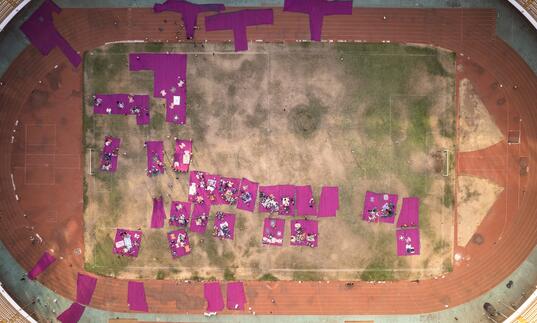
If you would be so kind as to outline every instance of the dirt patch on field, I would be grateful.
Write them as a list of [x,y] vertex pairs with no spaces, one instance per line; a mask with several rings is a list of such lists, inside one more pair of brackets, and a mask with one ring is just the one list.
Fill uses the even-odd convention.
[[486,148],[500,142],[504,137],[492,118],[481,100],[475,91],[473,86],[468,79],[462,79],[459,87],[460,113],[460,122],[459,129],[460,143],[459,147],[462,152],[474,151]]
[[[160,50],[199,52],[188,56],[187,81],[187,125],[179,127],[164,122],[163,100],[152,100],[151,125],[144,127],[136,126],[133,118],[91,115],[91,94],[97,92],[152,93],[151,74],[127,71],[125,58],[128,52],[146,49],[143,44],[102,47],[86,55],[85,91],[86,113],[86,142],[99,150],[104,135],[111,134],[122,138],[120,162],[118,172],[112,176],[96,175],[87,179],[89,185],[86,212],[86,268],[96,273],[124,277],[208,278],[267,279],[267,272],[280,279],[357,279],[379,280],[429,276],[448,270],[442,265],[451,252],[452,180],[445,180],[436,164],[442,164],[442,150],[454,148],[454,134],[437,129],[441,116],[453,113],[453,68],[434,49],[392,45],[321,44],[308,46],[254,45],[248,53],[221,52],[228,49],[209,44],[200,49],[187,45],[166,45]],[[238,216],[234,241],[219,241],[210,236],[210,228],[205,235],[191,233],[192,255],[172,260],[165,238],[168,225],[161,229],[149,229],[151,197],[163,195],[167,213],[171,200],[187,200],[187,176],[168,173],[150,179],[145,176],[144,140],[163,140],[168,156],[172,150],[174,137],[192,138],[194,142],[192,169],[234,177],[246,177],[266,185],[283,184],[312,185],[317,197],[322,185],[337,185],[340,189],[340,207],[337,218],[319,219],[319,247],[314,249],[289,246],[289,220],[286,221],[283,248],[270,248],[261,244],[262,223],[267,214],[241,212],[232,207],[212,207],[209,228],[217,210],[232,212]],[[404,259],[395,255],[395,226],[369,224],[360,219],[365,190],[397,193],[400,197],[417,196],[421,198],[422,255]],[[145,233],[139,258],[126,260],[111,256],[111,241],[116,227],[142,229]]]
[[498,195],[502,192],[504,188],[488,180],[476,177],[468,176],[458,176],[457,217],[457,227],[458,235],[457,240],[459,246],[466,246],[474,234],[476,230],[490,209],[497,199]]

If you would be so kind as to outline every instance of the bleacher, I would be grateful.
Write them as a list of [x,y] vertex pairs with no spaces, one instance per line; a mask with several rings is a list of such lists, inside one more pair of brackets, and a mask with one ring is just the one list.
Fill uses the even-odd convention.
[[23,310],[9,295],[2,287],[0,283],[0,323],[27,323],[25,322],[38,323],[34,319]]
[[7,24],[16,14],[19,11],[30,1],[28,0],[0,0],[0,33]]
[[528,20],[534,27],[536,30],[537,28],[537,0],[509,0],[509,2],[519,10]]

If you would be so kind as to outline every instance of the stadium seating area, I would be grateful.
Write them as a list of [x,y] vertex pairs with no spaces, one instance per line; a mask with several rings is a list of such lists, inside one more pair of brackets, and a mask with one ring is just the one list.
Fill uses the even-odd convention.
[[24,310],[20,308],[4,289],[2,288],[0,283],[0,322],[8,322],[13,323],[26,322],[30,322],[35,323],[33,322],[37,322],[31,318]]

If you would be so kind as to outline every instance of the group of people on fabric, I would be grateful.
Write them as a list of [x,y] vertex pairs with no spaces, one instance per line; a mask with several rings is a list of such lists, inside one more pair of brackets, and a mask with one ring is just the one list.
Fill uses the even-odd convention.
[[180,248],[184,248],[186,254],[190,253],[191,248],[189,243],[188,243],[186,234],[184,233],[178,233],[176,237],[174,233],[170,235],[169,243],[170,249],[171,247],[172,254],[175,258],[177,256],[177,252],[176,249]]
[[[183,150],[183,154],[184,155],[180,155],[176,152],[174,155],[174,160],[172,165],[172,169],[177,173],[181,172],[181,161],[183,165],[184,164],[190,164],[191,156],[192,158],[192,154],[189,150],[184,150],[186,146],[182,141],[178,146],[179,149]],[[177,137],[173,139],[177,140]]]
[[208,222],[208,216],[205,214],[201,214],[195,218],[194,222],[196,225],[197,226],[206,226]]
[[227,239],[231,238],[231,232],[228,221],[225,221],[224,214],[223,212],[219,211],[217,212],[216,213],[215,220],[215,224],[213,228],[213,232],[212,235],[221,239]]
[[404,241],[405,245],[405,249],[407,254],[413,254],[415,253],[415,249],[413,245],[412,244],[412,238],[407,236],[408,237],[406,237],[402,235],[398,238],[403,241]]
[[244,204],[248,206],[252,201],[253,200],[251,192],[249,190],[248,185],[243,185],[240,190],[239,197]]
[[268,244],[282,244],[283,242],[282,232],[279,231],[275,232],[276,236],[273,235],[273,231],[277,230],[276,225],[276,221],[272,219],[269,224],[269,228],[266,229],[266,233],[267,234],[263,235],[262,242]]
[[[116,105],[118,109],[124,113],[125,115],[129,115],[129,111],[125,110],[125,102],[121,101],[116,101]],[[138,106],[133,106],[130,110],[130,114],[134,114],[138,116],[142,113],[142,108]],[[95,107],[99,107],[103,103],[103,99],[94,95],[93,98]],[[130,104],[134,103],[134,98],[132,95],[128,95],[128,101]],[[112,107],[108,106],[105,110],[107,114],[112,114]],[[146,112],[146,116],[150,113]]]
[[[112,166],[112,160],[113,158],[117,158],[119,151],[119,147],[116,148],[109,152],[103,152],[102,162],[101,169],[105,171],[110,171]],[[113,141],[111,137],[107,136],[105,139],[105,147],[109,147],[112,143]]]
[[227,204],[231,205],[235,204],[237,200],[237,197],[236,193],[238,192],[238,188],[236,187],[232,181],[220,179],[219,183],[218,192],[218,193],[224,202],[225,201]]
[[125,231],[124,231],[120,233],[121,240],[116,242],[116,250],[118,250],[121,254],[125,254],[136,253],[137,247],[138,249],[140,245],[139,242],[140,235],[138,233],[134,234],[134,239],[131,238],[133,238],[129,232]]
[[[283,213],[287,213],[295,206],[295,201],[294,197],[290,196],[282,196],[279,202],[273,194],[267,194],[263,192],[260,192],[260,204],[267,210],[271,213],[277,213],[281,211]],[[313,205],[313,197],[310,201],[310,205]]]
[[368,210],[368,222],[372,222],[380,218],[387,218],[395,216],[395,207],[394,203],[390,202],[386,202],[380,209],[376,208],[376,207],[372,209]]
[[176,211],[180,214],[172,214],[170,215],[170,219],[169,221],[170,225],[175,225],[187,227],[189,222],[187,217],[184,212],[184,206],[181,204],[176,204],[175,207]]
[[313,247],[315,246],[315,242],[317,238],[317,234],[315,233],[309,233],[305,231],[301,224],[302,223],[295,223],[294,228],[295,233],[294,235],[292,234],[290,239],[291,243],[304,243],[308,246]]
[[271,213],[276,213],[279,211],[279,207],[280,207],[278,202],[273,194],[264,194],[266,193],[260,191],[259,197],[260,199],[260,204],[267,210]]
[[165,166],[161,159],[159,158],[158,153],[154,152],[152,152],[152,163],[151,168],[147,170],[149,176],[150,175],[155,175],[159,174],[161,168],[165,168]]

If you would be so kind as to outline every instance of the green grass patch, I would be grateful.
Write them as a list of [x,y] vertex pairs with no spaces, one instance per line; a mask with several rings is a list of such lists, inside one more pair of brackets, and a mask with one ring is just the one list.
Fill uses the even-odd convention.
[[225,268],[223,278],[224,276],[224,280],[228,281],[232,281],[236,280],[235,275],[235,273],[231,270],[229,268]]
[[293,277],[292,279],[296,281],[319,281],[323,280],[323,276],[319,272],[309,271],[295,271],[292,276]]
[[442,201],[443,205],[448,208],[452,208],[454,204],[454,195],[453,190],[450,179],[446,177],[444,187],[444,195]]
[[279,279],[277,277],[270,273],[266,273],[264,274],[258,278],[258,280],[263,281],[278,281]]
[[84,267],[86,271],[100,275],[111,275],[116,276],[129,264],[129,260],[127,257],[117,256],[112,254],[113,246],[113,240],[108,236],[103,237],[105,238],[100,239],[93,249],[93,263],[85,263]]
[[360,279],[366,281],[389,281],[395,279],[394,273],[391,264],[387,264],[384,260],[380,259],[375,259],[371,262],[370,262],[360,276]]
[[145,51],[150,52],[158,52],[162,51],[163,47],[164,47],[164,43],[160,42],[156,42],[158,43],[149,43],[145,44],[144,49]]
[[452,262],[450,258],[446,258],[443,262],[442,264],[442,268],[443,272],[452,272],[453,270]]
[[166,273],[164,271],[160,270],[159,270],[156,275],[156,279],[159,280],[164,280],[166,277]]
[[450,247],[450,243],[446,241],[443,239],[438,239],[440,240],[436,240],[433,245],[433,252],[436,254],[440,254]]
[[150,124],[150,128],[157,131],[160,130],[162,130],[165,120],[164,114],[162,112],[154,110],[151,116]]

